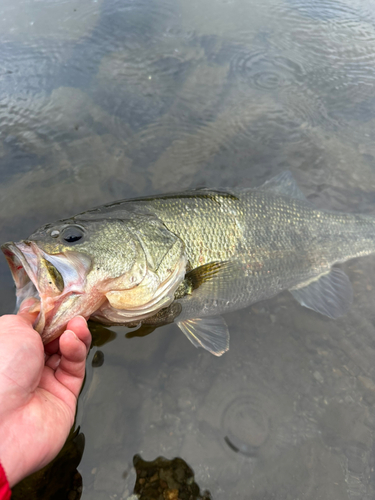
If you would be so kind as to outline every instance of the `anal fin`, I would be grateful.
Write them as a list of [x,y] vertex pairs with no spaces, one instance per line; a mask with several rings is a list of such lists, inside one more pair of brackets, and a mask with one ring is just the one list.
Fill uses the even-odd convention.
[[229,349],[229,333],[228,328],[224,320],[221,316],[217,316],[213,317],[209,317],[190,319],[176,323],[179,327],[195,347],[202,347],[217,356],[220,356]]
[[290,291],[296,300],[302,305],[328,317],[335,319],[345,314],[352,304],[353,296],[352,286],[348,277],[343,271],[337,268],[333,268],[329,273],[321,276],[317,279],[307,284],[291,290]]

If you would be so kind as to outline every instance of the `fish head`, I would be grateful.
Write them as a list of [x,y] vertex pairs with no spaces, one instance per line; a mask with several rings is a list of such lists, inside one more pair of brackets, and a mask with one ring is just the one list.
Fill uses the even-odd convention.
[[[87,319],[91,316],[98,318],[102,317],[113,318],[112,323],[125,323],[148,315],[170,303],[175,289],[183,278],[185,269],[182,244],[176,250],[175,237],[167,239],[164,226],[160,228],[153,220],[148,232],[149,221],[114,218],[107,218],[77,217],[42,226],[25,240],[5,243],[1,248],[8,262],[16,285],[17,309],[23,300],[34,296],[39,302],[31,309],[39,313],[33,327],[41,334],[44,343],[48,343],[62,334],[69,320],[79,314]],[[119,316],[113,313],[120,309]]]
[[24,299],[35,296],[39,302],[33,309],[39,312],[34,328],[41,334],[44,344],[61,335],[69,320],[80,313],[87,319],[106,299],[105,293],[117,287],[130,289],[137,286],[146,276],[146,259],[140,244],[127,228],[127,224],[120,220],[98,221],[63,220],[53,224],[47,224],[36,231],[27,240],[6,243],[1,247],[10,267],[16,287],[17,308]]

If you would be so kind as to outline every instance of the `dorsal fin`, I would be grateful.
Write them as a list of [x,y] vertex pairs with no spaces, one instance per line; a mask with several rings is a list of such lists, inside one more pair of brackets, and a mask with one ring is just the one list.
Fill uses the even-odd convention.
[[278,195],[287,196],[307,202],[308,200],[298,186],[292,175],[290,171],[285,171],[280,174],[274,177],[267,181],[257,189],[265,191],[270,191]]

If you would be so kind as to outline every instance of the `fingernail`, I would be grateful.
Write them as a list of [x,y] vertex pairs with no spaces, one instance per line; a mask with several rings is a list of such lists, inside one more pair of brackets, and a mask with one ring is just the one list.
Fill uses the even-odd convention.
[[70,330],[67,330],[67,332],[70,332],[77,341],[81,341],[80,340],[77,336],[74,331]]

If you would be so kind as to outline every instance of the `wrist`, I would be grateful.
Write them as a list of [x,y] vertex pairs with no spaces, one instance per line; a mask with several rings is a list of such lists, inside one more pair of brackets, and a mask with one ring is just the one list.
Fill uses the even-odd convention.
[[10,485],[4,469],[1,463],[0,464],[0,498],[4,500],[9,500],[11,497]]
[[18,477],[16,464],[10,458],[6,456],[2,457],[0,457],[0,464],[4,470],[5,476],[8,482],[10,487],[12,487],[19,482],[22,478],[22,476]]
[[25,457],[25,450],[19,450],[19,444],[10,427],[5,421],[0,424],[0,462],[5,472],[6,477],[9,483],[10,487],[12,487],[16,484],[28,474],[25,470],[24,455]]

